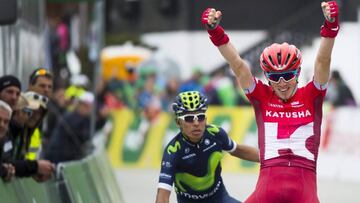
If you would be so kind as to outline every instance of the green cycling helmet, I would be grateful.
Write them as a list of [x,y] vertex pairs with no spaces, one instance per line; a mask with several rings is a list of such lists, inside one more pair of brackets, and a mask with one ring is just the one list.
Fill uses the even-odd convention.
[[175,100],[175,101],[172,105],[172,107],[176,115],[182,114],[188,112],[202,111],[206,111],[207,109],[207,99],[204,95],[197,91],[185,91],[187,92],[182,92],[178,94]]

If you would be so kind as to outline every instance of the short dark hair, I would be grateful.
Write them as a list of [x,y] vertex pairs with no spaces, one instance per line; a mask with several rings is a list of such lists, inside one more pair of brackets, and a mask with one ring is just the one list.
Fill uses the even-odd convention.
[[29,84],[32,85],[33,85],[37,82],[36,81],[39,76],[43,76],[51,80],[53,79],[53,77],[52,73],[48,70],[45,68],[41,67],[36,69],[30,74],[29,80]]

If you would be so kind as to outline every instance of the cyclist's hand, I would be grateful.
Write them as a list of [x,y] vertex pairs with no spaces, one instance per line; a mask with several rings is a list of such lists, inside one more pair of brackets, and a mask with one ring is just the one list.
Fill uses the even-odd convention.
[[210,39],[215,46],[220,46],[225,44],[229,42],[229,38],[222,27],[219,24],[221,20],[222,15],[221,11],[217,11],[213,8],[207,8],[202,14],[201,21],[204,26],[205,26],[209,35]]
[[221,11],[217,11],[213,8],[207,8],[202,14],[201,21],[207,29],[215,29],[219,24],[221,20],[222,15]]
[[339,13],[339,9],[337,4],[336,1],[331,1],[329,2],[322,2],[321,5],[324,16],[326,20],[325,20],[324,24],[321,28],[321,32],[320,33],[322,37],[327,37],[332,38],[336,37],[339,30],[339,19],[338,21]]
[[338,6],[336,2],[337,1],[331,1],[329,2],[322,2],[321,5],[325,19],[331,23],[335,23],[335,21],[338,21],[338,17],[339,11]]

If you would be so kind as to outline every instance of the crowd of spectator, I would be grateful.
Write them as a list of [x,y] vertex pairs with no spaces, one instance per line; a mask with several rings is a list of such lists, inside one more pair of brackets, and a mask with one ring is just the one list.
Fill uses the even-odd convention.
[[54,76],[48,69],[42,68],[38,68],[33,71],[29,77],[29,81],[27,90],[22,89],[23,85],[19,79],[13,75],[5,75],[0,77],[0,138],[1,176],[4,181],[10,181],[14,177],[30,177],[39,182],[43,182],[50,179],[54,176],[56,164],[61,162],[81,159],[85,157],[91,148],[90,140],[91,136],[90,131],[90,116],[95,100],[94,94],[89,91],[85,87],[77,86],[77,91],[74,91],[70,88],[58,88],[53,92],[53,84]]
[[110,108],[128,108],[141,113],[147,120],[152,121],[161,112],[171,112],[171,105],[174,99],[179,92],[193,90],[199,91],[206,95],[209,99],[209,104],[214,105],[228,106],[245,105],[249,105],[248,101],[236,86],[237,86],[236,80],[225,72],[221,70],[216,71],[210,74],[205,74],[200,68],[195,68],[190,78],[182,80],[178,77],[171,77],[165,78],[160,76],[155,67],[140,67],[136,72],[136,79],[130,80],[114,78],[106,82],[103,96],[104,100],[104,104]]

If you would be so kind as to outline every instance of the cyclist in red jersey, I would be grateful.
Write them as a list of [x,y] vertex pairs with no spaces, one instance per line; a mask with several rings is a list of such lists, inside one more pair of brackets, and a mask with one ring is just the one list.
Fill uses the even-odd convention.
[[302,54],[298,48],[285,42],[281,44],[275,43],[265,48],[260,57],[260,65],[269,84],[266,84],[253,76],[248,66],[231,43],[228,36],[219,24],[223,13],[212,8],[208,8],[203,12],[202,21],[206,28],[214,45],[218,47],[221,54],[226,59],[236,76],[238,81],[254,108],[258,129],[258,143],[260,151],[260,173],[255,190],[245,202],[252,203],[315,203],[319,202],[317,194],[316,165],[320,140],[322,113],[322,106],[329,78],[331,55],[334,44],[335,38],[339,30],[338,15],[338,7],[335,1],[320,3],[326,20],[320,30],[321,40],[314,67],[314,75],[312,80],[303,87],[298,87],[298,79],[301,69]]

